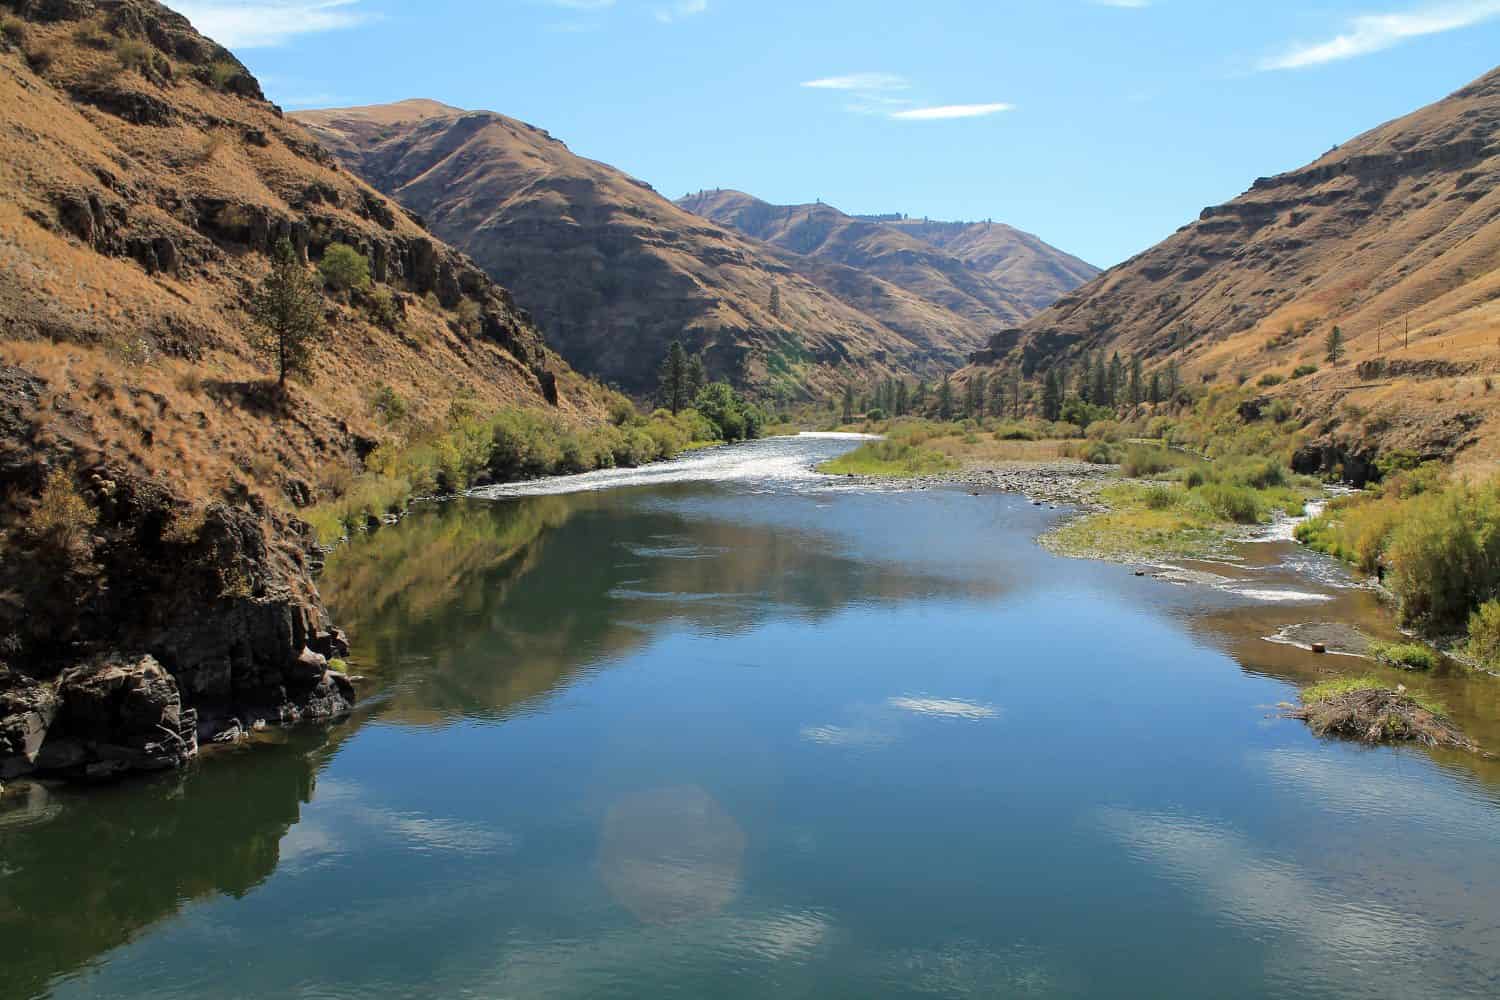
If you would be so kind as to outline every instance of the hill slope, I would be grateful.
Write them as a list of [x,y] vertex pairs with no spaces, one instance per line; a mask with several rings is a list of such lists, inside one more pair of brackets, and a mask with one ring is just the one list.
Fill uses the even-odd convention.
[[[401,434],[377,402],[383,392],[408,401],[410,427],[442,421],[456,396],[491,409],[506,404],[554,408],[568,419],[591,420],[604,409],[601,392],[559,364],[522,310],[471,261],[433,238],[394,204],[346,172],[303,128],[285,120],[238,60],[153,0],[23,1],[0,9],[0,454],[0,776],[33,758],[42,735],[67,742],[57,767],[152,766],[136,745],[109,764],[59,728],[57,674],[99,655],[115,659],[157,712],[194,708],[249,719],[334,711],[347,694],[304,648],[331,655],[340,649],[311,578],[322,557],[295,511],[339,491],[374,447]],[[335,242],[359,248],[371,262],[373,292],[323,297],[327,337],[308,378],[280,393],[266,383],[270,362],[250,341],[249,297],[269,270],[268,252],[282,238],[313,263]],[[169,675],[161,682],[140,655],[152,653]],[[140,739],[161,740],[151,724]]]
[[720,189],[687,196],[677,203],[689,211],[802,256],[852,267],[909,291],[985,329],[1019,323],[1098,274],[1098,270],[1008,226],[985,223],[930,223],[892,218],[873,219],[851,216],[823,203],[786,206],[769,204],[742,192]]
[[[1224,205],[1212,207],[1164,242],[1101,276],[1024,325],[999,335],[975,359],[986,364],[1020,364],[1029,371],[1098,350],[1141,356],[1151,367],[1175,358],[1194,382],[1218,384],[1286,375],[1299,366],[1320,366],[1321,371],[1271,390],[1295,397],[1307,418],[1321,426],[1332,453],[1400,448],[1437,456],[1475,445],[1476,458],[1494,458],[1500,446],[1492,429],[1499,401],[1490,379],[1500,365],[1500,70],[1433,105],[1368,132],[1297,171],[1257,180],[1246,194]],[[1345,338],[1348,362],[1332,366],[1326,359],[1326,339],[1336,325]]]
[[989,330],[888,282],[829,264],[806,268],[785,254],[684,211],[641,182],[608,165],[579,157],[545,131],[495,113],[465,111],[417,99],[388,106],[303,112],[295,116],[334,149],[351,169],[429,220],[435,231],[470,253],[496,278],[512,286],[560,352],[579,368],[639,392],[651,388],[659,360],[672,340],[682,337],[692,351],[703,351],[711,373],[787,396],[832,392],[847,377],[867,378],[888,372],[934,373],[980,345]]

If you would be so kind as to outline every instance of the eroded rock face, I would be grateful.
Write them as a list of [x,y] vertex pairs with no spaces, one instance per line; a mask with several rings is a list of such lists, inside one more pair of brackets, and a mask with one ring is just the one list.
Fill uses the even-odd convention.
[[11,777],[38,772],[98,780],[132,772],[166,770],[180,766],[197,755],[197,713],[183,707],[176,680],[151,656],[102,655],[70,668],[51,681],[41,681],[10,670],[0,681],[5,690],[0,696],[0,774]]

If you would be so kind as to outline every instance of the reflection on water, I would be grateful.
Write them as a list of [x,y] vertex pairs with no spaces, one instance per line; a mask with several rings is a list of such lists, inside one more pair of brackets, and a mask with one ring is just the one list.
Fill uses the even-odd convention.
[[[1284,541],[1247,546],[1243,562],[1183,567],[1211,585],[1136,578],[1128,569],[1052,558],[1033,543],[1055,515],[1010,497],[855,489],[808,471],[848,442],[780,440],[695,456],[680,465],[528,487],[514,495],[436,506],[336,554],[322,585],[352,635],[369,698],[348,725],[284,735],[281,745],[206,759],[192,772],[97,793],[35,788],[0,805],[0,997],[481,997],[1492,996],[1500,973],[1500,815],[1493,762],[1319,742],[1269,709],[1331,660],[1266,638],[1299,621],[1343,619],[1384,637],[1390,625],[1370,595],[1324,563],[1311,578],[1287,563],[1307,557]],[[1493,691],[1446,674],[1433,680],[1484,742],[1500,746]]]

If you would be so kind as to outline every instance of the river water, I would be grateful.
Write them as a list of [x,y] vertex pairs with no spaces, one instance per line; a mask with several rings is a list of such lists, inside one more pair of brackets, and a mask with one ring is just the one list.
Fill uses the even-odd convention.
[[[322,586],[351,634],[367,700],[345,724],[276,734],[266,745],[211,755],[186,773],[89,792],[37,786],[0,808],[0,997],[645,997],[1495,997],[1500,989],[1500,775],[1483,759],[1319,741],[1274,710],[1303,681],[1347,664],[1264,638],[1301,621],[1346,620],[1387,628],[1371,596],[1285,540],[1246,545],[1241,564],[1185,567],[1173,580],[1049,555],[1034,540],[1064,513],[1011,496],[863,488],[813,475],[810,465],[853,446],[848,440],[799,437],[709,452],[660,467],[495,490],[488,497],[431,507],[336,554]],[[1440,692],[1481,740],[1496,746],[1494,684],[1439,677]]]

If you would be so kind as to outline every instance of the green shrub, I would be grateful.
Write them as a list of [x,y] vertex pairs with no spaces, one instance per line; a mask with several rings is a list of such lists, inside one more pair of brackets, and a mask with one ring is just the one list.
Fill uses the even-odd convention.
[[1387,553],[1391,570],[1390,587],[1401,602],[1402,622],[1434,629],[1450,629],[1465,624],[1476,608],[1500,594],[1500,491],[1494,484],[1479,490],[1460,483],[1438,493],[1425,493],[1406,502],[1406,509],[1392,529]]
[[207,67],[208,82],[216,89],[222,91],[226,90],[233,81],[242,75],[241,67],[229,60],[216,60]]
[[1277,386],[1285,382],[1285,377],[1279,374],[1273,373],[1267,373],[1258,380],[1258,385],[1262,387],[1272,387]]
[[24,47],[27,39],[27,32],[25,24],[16,18],[6,17],[0,20],[0,45],[19,48]]
[[342,243],[335,243],[328,246],[318,264],[318,270],[329,287],[339,291],[363,289],[370,284],[369,260],[354,248]]
[[1023,424],[1011,423],[1004,423],[995,429],[992,436],[997,441],[1036,441],[1042,437],[1036,429]]
[[1149,509],[1156,510],[1167,510],[1176,506],[1183,500],[1183,494],[1173,488],[1162,485],[1156,485],[1147,488],[1143,496],[1144,502]]
[[1183,478],[1183,482],[1188,489],[1196,489],[1203,486],[1207,481],[1207,468],[1201,465],[1196,465],[1186,471]]
[[1261,520],[1262,512],[1259,500],[1254,490],[1241,486],[1230,485],[1222,482],[1208,482],[1197,491],[1209,510],[1220,519],[1243,524],[1255,523]]
[[372,322],[391,332],[398,332],[403,320],[403,315],[393,293],[386,287],[375,287],[370,290],[366,300],[366,306]]
[[1469,655],[1487,669],[1500,669],[1500,600],[1490,600],[1479,606],[1470,617],[1468,625],[1469,640],[1466,648]]
[[1405,669],[1418,670],[1433,670],[1441,663],[1438,654],[1426,646],[1412,643],[1377,643],[1371,643],[1370,649],[1371,655],[1380,662]]
[[384,424],[389,425],[399,423],[407,417],[409,410],[408,402],[388,384],[380,383],[371,395],[370,407]]
[[1294,408],[1287,400],[1278,398],[1271,402],[1265,411],[1266,415],[1277,424],[1284,424],[1294,416]]
[[1124,436],[1122,425],[1117,421],[1110,419],[1101,419],[1093,422],[1088,426],[1085,433],[1090,440],[1101,441],[1112,444],[1121,441]]
[[1300,379],[1316,373],[1319,369],[1317,365],[1313,364],[1304,364],[1296,367],[1293,371],[1291,377],[1294,379]]
[[1140,446],[1136,446],[1129,449],[1123,462],[1121,472],[1128,477],[1138,477],[1153,476],[1168,472],[1180,464],[1166,449]]

